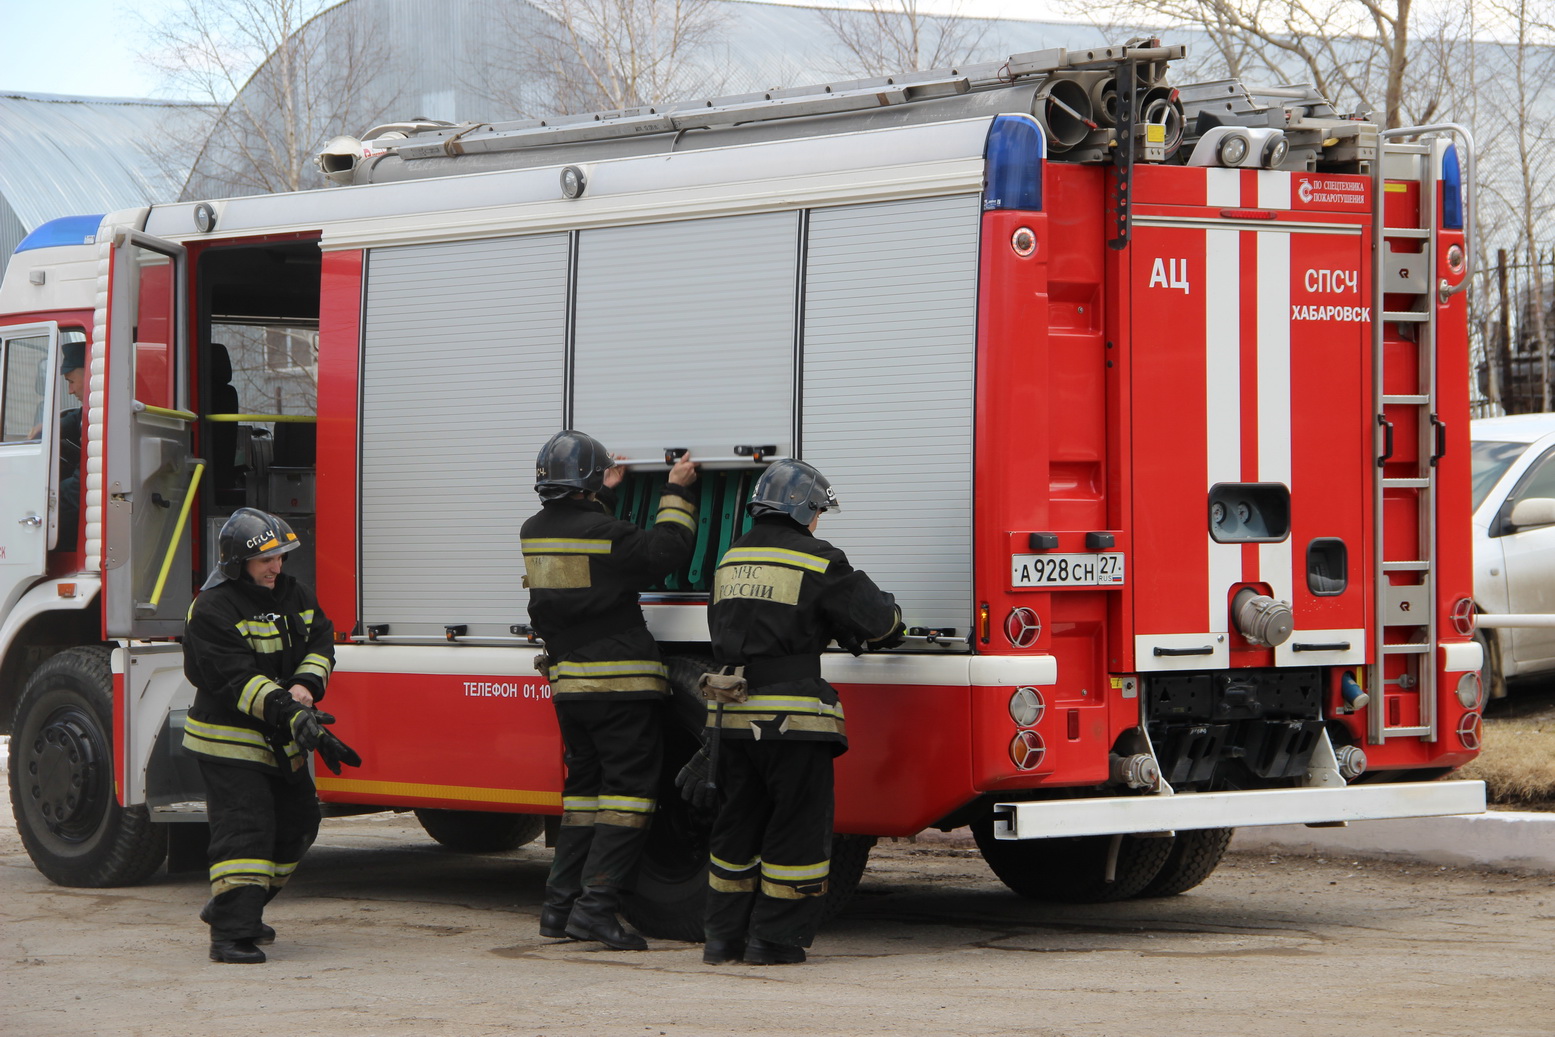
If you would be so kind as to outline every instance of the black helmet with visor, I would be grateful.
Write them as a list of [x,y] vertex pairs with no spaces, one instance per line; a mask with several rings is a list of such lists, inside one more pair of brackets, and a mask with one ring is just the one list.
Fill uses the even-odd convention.
[[209,589],[227,580],[238,580],[242,575],[245,563],[252,559],[284,554],[301,546],[297,535],[283,519],[254,508],[245,507],[237,510],[224,523],[218,535],[219,562],[201,588]]
[[760,476],[747,507],[748,513],[753,517],[775,514],[785,515],[805,527],[820,513],[829,510],[842,510],[829,481],[813,466],[800,460],[784,459],[773,462]]

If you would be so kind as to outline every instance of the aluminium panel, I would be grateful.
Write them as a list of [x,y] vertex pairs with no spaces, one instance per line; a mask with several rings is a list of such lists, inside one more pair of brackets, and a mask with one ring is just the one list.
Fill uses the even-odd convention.
[[573,424],[604,442],[611,450],[635,458],[661,456],[665,447],[686,447],[703,456],[729,456],[736,445],[773,445],[786,454],[793,444],[793,397],[799,218],[796,212],[773,213],[585,230],[579,234],[574,354],[572,378]]
[[896,595],[909,626],[950,627],[965,636],[972,620],[972,564],[973,452],[979,195],[965,195],[818,209],[810,214],[805,295],[801,455],[820,469],[836,489],[842,508],[824,517],[817,535],[836,543],[884,589]]
[[1033,839],[1293,824],[1308,824],[1482,813],[1485,808],[1485,789],[1482,781],[1436,781],[1325,787],[1106,797],[995,804],[995,836],[999,839]]
[[391,635],[443,634],[446,625],[467,625],[469,635],[507,635],[511,624],[528,622],[518,527],[538,506],[530,475],[537,448],[561,427],[570,245],[565,233],[534,236],[372,250],[368,262],[363,349],[361,439],[361,550],[362,618],[365,624],[389,624]]

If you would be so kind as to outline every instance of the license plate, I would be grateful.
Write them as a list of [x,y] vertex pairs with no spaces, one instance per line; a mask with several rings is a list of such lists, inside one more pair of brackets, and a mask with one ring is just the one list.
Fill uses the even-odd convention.
[[1052,587],[1114,585],[1125,583],[1125,555],[1120,552],[1107,553],[1059,554],[1018,554],[1012,556],[1012,587]]

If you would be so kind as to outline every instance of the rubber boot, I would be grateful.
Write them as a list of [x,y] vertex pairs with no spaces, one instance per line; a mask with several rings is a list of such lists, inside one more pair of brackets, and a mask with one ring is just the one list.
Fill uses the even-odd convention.
[[[260,927],[260,935],[251,939],[255,944],[266,945],[273,943],[276,935],[275,930],[270,926],[261,922]],[[208,900],[199,913],[200,920],[208,925],[213,922],[213,913],[216,901],[212,898]]]
[[746,949],[746,942],[738,940],[722,940],[710,939],[705,942],[702,963],[711,965],[738,964],[744,960]]
[[251,939],[211,941],[209,954],[210,960],[222,963],[248,964],[263,963],[267,960],[265,953],[257,948]]
[[561,906],[554,906],[550,904],[546,904],[541,907],[539,930],[542,937],[553,939],[573,939],[566,930],[572,909],[571,905]]
[[619,890],[612,887],[587,887],[574,906],[565,928],[566,935],[578,940],[598,941],[615,950],[647,950],[647,944],[644,938],[625,929],[616,915],[619,904]]
[[743,959],[746,964],[761,965],[793,964],[802,963],[806,960],[806,950],[800,946],[772,943],[752,937],[747,944]]

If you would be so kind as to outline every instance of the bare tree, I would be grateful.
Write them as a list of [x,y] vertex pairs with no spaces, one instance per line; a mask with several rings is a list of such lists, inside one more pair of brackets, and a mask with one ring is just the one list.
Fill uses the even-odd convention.
[[729,56],[722,49],[727,24],[721,0],[530,0],[526,3],[493,0],[502,41],[494,49],[485,83],[474,88],[502,106],[520,115],[567,114],[651,105],[722,90]]
[[820,9],[819,14],[849,57],[844,66],[837,68],[838,73],[872,76],[953,66],[966,62],[982,43],[988,23],[964,16],[962,0],[956,0],[945,14],[929,14],[921,0],[867,0],[865,8],[857,10]]
[[[1550,173],[1555,167],[1555,90],[1554,7],[1546,0],[1491,0],[1484,9],[1498,27],[1494,40],[1479,44],[1496,57],[1495,65],[1502,71],[1494,83],[1499,102],[1488,106],[1483,119],[1482,168],[1491,174],[1482,180],[1482,194],[1497,217],[1499,243],[1514,244],[1510,250],[1527,264],[1526,304],[1533,314],[1548,315],[1551,306],[1542,249],[1555,209],[1555,184]],[[1552,402],[1549,361],[1551,338],[1547,315],[1531,321],[1531,343],[1539,354],[1542,411],[1550,411]]]
[[[336,0],[183,0],[160,21],[151,26],[152,51],[145,57],[177,92],[223,108],[214,127],[199,145],[199,156],[184,192],[185,198],[286,191],[324,185],[311,163],[314,152],[330,135],[359,131],[382,116],[398,99],[392,79],[385,74],[392,54],[388,40],[373,32],[355,4],[335,6]],[[169,141],[170,147],[188,149],[189,141]]]

